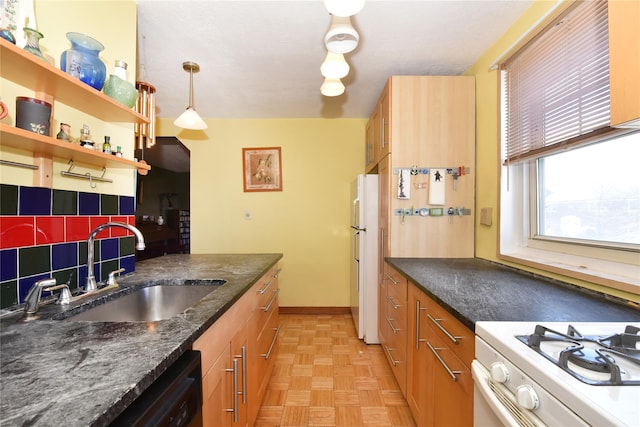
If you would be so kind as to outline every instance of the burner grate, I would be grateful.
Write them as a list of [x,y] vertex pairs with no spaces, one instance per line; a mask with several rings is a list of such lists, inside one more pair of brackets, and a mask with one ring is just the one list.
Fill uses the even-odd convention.
[[[628,325],[623,333],[616,334],[604,337],[598,336],[584,336],[574,327],[570,325],[566,334],[555,331],[542,325],[536,325],[533,334],[516,336],[519,340],[556,365],[582,382],[593,385],[640,385],[640,380],[623,380],[619,363],[616,361],[616,357],[625,359],[636,365],[640,365],[640,351],[637,347],[640,342],[640,328]],[[543,350],[540,345],[545,342],[557,342],[566,343],[567,347],[561,351],[557,359]],[[582,375],[571,368],[569,362],[588,370],[609,375],[609,379],[603,380],[598,380]],[[585,348],[584,343],[595,343],[599,348]]]

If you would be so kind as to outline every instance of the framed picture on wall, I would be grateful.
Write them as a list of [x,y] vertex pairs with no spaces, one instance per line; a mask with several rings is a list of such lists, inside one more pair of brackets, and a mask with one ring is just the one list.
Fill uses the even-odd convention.
[[281,147],[262,147],[258,148],[242,148],[243,164],[243,183],[245,192],[274,191],[282,191]]

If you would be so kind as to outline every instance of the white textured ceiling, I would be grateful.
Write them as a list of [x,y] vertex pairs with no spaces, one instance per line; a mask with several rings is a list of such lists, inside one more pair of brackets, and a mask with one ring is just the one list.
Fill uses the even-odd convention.
[[157,90],[157,117],[176,118],[188,106],[189,74],[182,69],[182,63],[188,60],[197,62],[202,69],[194,76],[195,108],[204,118],[315,118],[326,117],[359,118],[368,117],[389,75],[457,75],[462,73],[480,57],[534,1],[528,0],[476,0],[468,1],[446,0],[367,0],[364,9],[351,20],[360,35],[359,48],[345,56],[352,72],[344,80],[346,93],[336,98],[323,97],[318,90],[323,80],[319,68],[326,55],[323,39],[331,20],[322,0],[266,0],[258,1],[236,0],[138,0],[138,78],[154,85]]

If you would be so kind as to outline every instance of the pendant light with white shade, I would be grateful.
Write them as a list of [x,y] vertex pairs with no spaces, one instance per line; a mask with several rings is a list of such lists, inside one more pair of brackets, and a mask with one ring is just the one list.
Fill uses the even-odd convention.
[[202,130],[207,128],[207,125],[195,110],[193,100],[193,73],[199,72],[200,68],[197,63],[190,61],[183,62],[183,69],[189,72],[190,76],[190,83],[189,104],[187,108],[174,122],[175,125],[181,128],[195,130]]

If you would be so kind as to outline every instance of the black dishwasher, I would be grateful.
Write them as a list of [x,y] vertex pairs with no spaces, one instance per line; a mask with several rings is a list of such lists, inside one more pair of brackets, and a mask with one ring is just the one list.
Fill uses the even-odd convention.
[[202,427],[202,392],[200,351],[187,351],[170,367],[109,426],[116,427]]

